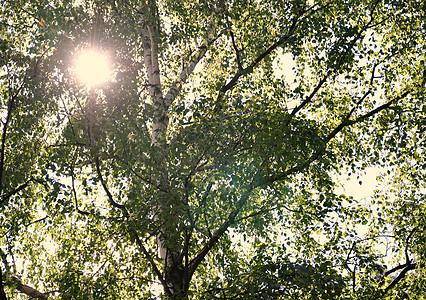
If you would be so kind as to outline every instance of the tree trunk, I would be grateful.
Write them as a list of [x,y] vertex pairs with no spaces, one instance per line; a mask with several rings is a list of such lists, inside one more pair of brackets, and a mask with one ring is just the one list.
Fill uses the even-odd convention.
[[0,269],[0,300],[7,300],[6,293],[5,295],[3,281],[3,276],[1,268]]
[[169,122],[167,113],[168,107],[164,98],[161,84],[160,73],[158,58],[158,28],[154,25],[156,17],[155,12],[156,10],[154,1],[149,1],[148,7],[139,7],[137,12],[141,15],[142,21],[142,29],[144,53],[143,53],[146,72],[149,84],[149,92],[154,111],[152,123],[151,141],[157,152],[158,162],[157,166],[158,170],[155,180],[158,187],[157,199],[153,208],[155,212],[155,220],[160,228],[158,228],[157,240],[160,257],[163,263],[163,281],[167,286],[164,287],[165,292],[174,299],[176,294],[182,294],[184,285],[182,276],[180,250],[174,242],[173,250],[168,244],[179,239],[178,226],[178,217],[179,213],[175,203],[177,200],[172,198],[168,192],[169,188],[167,165],[164,160],[167,153],[167,146],[166,135]]
[[183,250],[188,242],[182,239],[183,228],[179,228],[179,221],[183,212],[181,201],[170,192],[170,188],[166,161],[167,157],[168,147],[166,134],[169,125],[168,110],[170,106],[176,98],[185,83],[207,51],[209,45],[215,40],[213,27],[209,25],[209,32],[207,41],[200,45],[198,49],[183,68],[181,72],[167,92],[163,93],[161,82],[158,55],[158,38],[159,34],[157,9],[155,0],[148,0],[146,4],[137,8],[140,19],[140,23],[143,45],[143,55],[146,73],[149,85],[149,93],[154,112],[152,122],[151,142],[155,149],[157,157],[157,171],[155,179],[158,188],[157,199],[153,208],[155,212],[155,221],[158,225],[157,243],[160,257],[163,263],[163,272],[160,279],[164,286],[165,293],[172,299],[181,299],[186,297],[189,287],[189,283],[193,272],[190,272],[184,262]]

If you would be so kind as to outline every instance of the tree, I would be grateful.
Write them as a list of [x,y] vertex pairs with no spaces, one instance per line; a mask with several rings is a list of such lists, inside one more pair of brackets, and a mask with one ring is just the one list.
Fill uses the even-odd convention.
[[[2,287],[0,297],[16,296],[15,289],[39,299],[139,299],[159,296],[172,299],[198,298],[239,299],[392,299],[424,297],[425,227],[424,171],[425,129],[424,81],[425,73],[425,2],[408,0],[336,1],[154,1],[9,1],[1,4],[1,117],[2,121],[0,163]],[[86,48],[109,54],[115,74],[109,83],[90,88],[79,82],[72,67],[76,56]],[[383,186],[367,201],[339,193],[339,180],[354,174],[358,176],[374,167],[381,169]]]

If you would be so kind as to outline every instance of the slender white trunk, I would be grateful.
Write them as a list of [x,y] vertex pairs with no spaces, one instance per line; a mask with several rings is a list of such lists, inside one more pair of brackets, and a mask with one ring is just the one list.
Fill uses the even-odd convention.
[[[151,142],[158,152],[157,156],[159,160],[156,164],[156,183],[159,188],[156,202],[153,207],[155,214],[154,220],[160,228],[158,228],[157,240],[160,257],[163,263],[163,275],[162,282],[168,285],[164,290],[176,296],[185,294],[188,287],[189,278],[184,278],[181,251],[184,246],[179,244],[179,234],[178,230],[180,210],[179,199],[172,198],[172,194],[168,194],[169,186],[167,167],[167,163],[164,158],[167,157],[167,144],[166,135],[169,124],[168,109],[178,95],[186,81],[206,52],[210,43],[203,43],[192,56],[166,94],[163,94],[161,82],[158,55],[158,28],[156,28],[157,20],[155,0],[148,0],[146,6],[136,8],[141,20],[140,25],[142,36],[144,61],[153,111]],[[214,30],[210,28],[208,39],[212,43]]]
[[176,258],[178,252],[178,248],[172,252],[167,245],[168,240],[175,234],[178,219],[176,214],[171,214],[166,211],[170,211],[170,207],[165,207],[170,205],[170,200],[167,195],[168,183],[167,164],[161,159],[165,156],[167,149],[166,134],[169,122],[167,111],[168,107],[165,103],[161,84],[160,72],[158,58],[158,46],[156,29],[152,22],[155,16],[151,16],[147,15],[148,8],[144,11],[139,9],[140,15],[144,18],[142,26],[144,56],[144,60],[149,87],[149,92],[154,111],[153,113],[151,139],[152,145],[157,148],[159,160],[156,165],[159,171],[156,175],[155,181],[161,192],[158,192],[156,202],[153,208],[155,212],[155,222],[161,227],[166,219],[163,214],[167,214],[167,225],[158,229],[157,241],[159,250],[159,255],[163,263],[163,274],[165,282],[169,285],[168,288],[172,293],[176,292],[177,288],[169,276],[170,269]]

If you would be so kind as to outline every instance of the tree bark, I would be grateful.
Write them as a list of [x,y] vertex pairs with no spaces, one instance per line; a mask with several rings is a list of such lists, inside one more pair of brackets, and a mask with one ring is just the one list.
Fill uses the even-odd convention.
[[48,295],[45,294],[40,292],[37,290],[27,285],[23,284],[19,278],[13,276],[12,279],[13,284],[17,285],[16,289],[21,292],[33,298],[37,299],[41,299],[43,300],[48,299]]
[[167,113],[168,106],[165,102],[162,90],[158,57],[158,29],[155,25],[156,15],[155,1],[149,1],[146,6],[137,9],[141,19],[144,64],[149,85],[149,92],[152,104],[154,109],[153,113],[151,137],[151,143],[156,149],[158,160],[157,169],[158,171],[154,178],[158,189],[157,199],[153,208],[155,212],[155,221],[158,225],[157,241],[159,254],[163,264],[163,274],[162,282],[167,285],[163,290],[171,296],[182,292],[182,277],[179,273],[179,248],[171,249],[168,245],[169,241],[177,238],[178,214],[170,205],[174,206],[173,200],[168,193],[169,187],[168,180],[167,167],[163,159],[166,155],[167,148],[166,133],[168,127],[169,121]]
[[5,295],[3,281],[3,276],[1,268],[0,269],[0,300],[7,300],[6,293]]
[[[48,295],[41,292],[29,286],[22,283],[20,279],[14,276],[8,278],[8,283],[14,285],[18,291],[27,295],[32,298],[44,300],[48,299]],[[0,300],[7,300],[7,298],[4,289],[4,285],[3,281],[4,281],[2,271],[0,267]]]
[[184,242],[180,243],[179,220],[182,213],[180,200],[169,193],[170,189],[166,160],[168,147],[166,134],[169,124],[168,110],[180,92],[185,83],[205,54],[209,46],[214,40],[214,29],[210,27],[207,41],[199,46],[197,50],[190,56],[188,61],[166,94],[163,92],[160,75],[158,45],[159,34],[157,9],[155,0],[148,0],[145,4],[136,9],[140,19],[139,24],[141,30],[143,45],[143,57],[153,111],[151,138],[151,142],[155,149],[158,158],[155,181],[158,187],[157,199],[153,208],[155,212],[155,221],[158,225],[157,234],[158,253],[163,264],[163,277],[159,280],[168,286],[164,286],[164,291],[172,299],[183,299],[188,291],[190,278],[183,262],[183,256]]

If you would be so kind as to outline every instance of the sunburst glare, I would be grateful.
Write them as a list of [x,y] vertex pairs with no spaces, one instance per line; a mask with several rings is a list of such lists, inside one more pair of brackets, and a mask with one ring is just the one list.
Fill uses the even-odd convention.
[[100,52],[92,50],[85,50],[80,53],[76,59],[75,67],[76,73],[80,81],[89,87],[89,88],[97,86],[109,81],[111,78],[111,73],[110,63],[106,55]]

